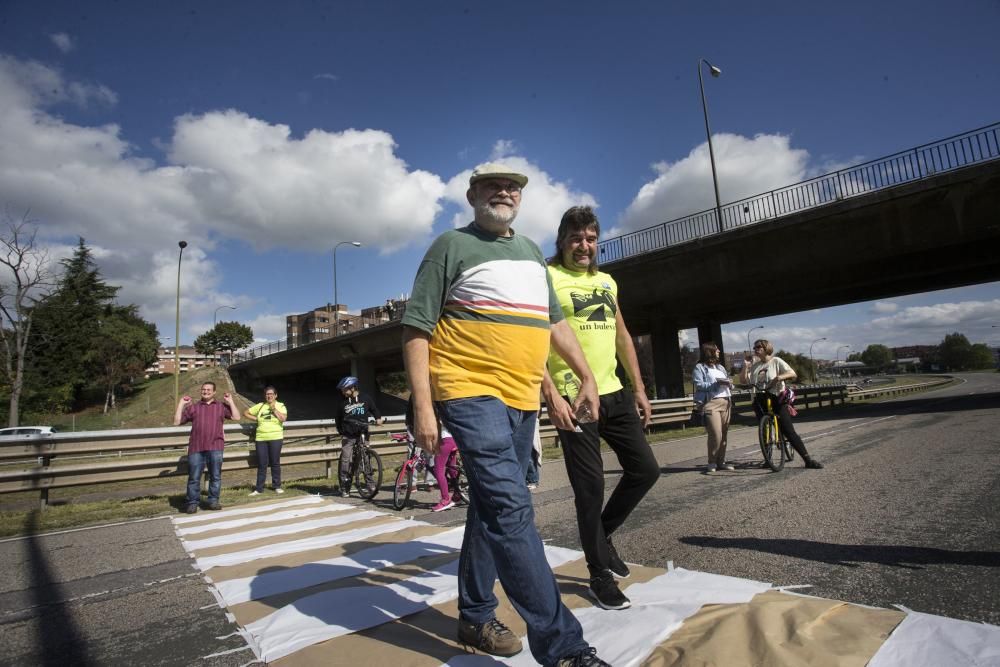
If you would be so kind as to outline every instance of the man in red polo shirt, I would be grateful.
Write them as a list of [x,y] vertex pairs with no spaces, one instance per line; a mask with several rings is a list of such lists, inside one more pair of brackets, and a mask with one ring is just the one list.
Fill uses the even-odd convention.
[[188,475],[186,512],[192,514],[197,512],[200,498],[200,477],[207,464],[210,480],[209,487],[208,510],[221,510],[219,501],[221,490],[221,473],[225,440],[223,426],[225,419],[239,420],[240,413],[229,392],[224,394],[224,404],[215,401],[216,387],[215,382],[206,382],[201,387],[201,400],[195,404],[189,396],[182,397],[175,410],[174,425],[180,425],[191,422],[192,426],[188,450]]

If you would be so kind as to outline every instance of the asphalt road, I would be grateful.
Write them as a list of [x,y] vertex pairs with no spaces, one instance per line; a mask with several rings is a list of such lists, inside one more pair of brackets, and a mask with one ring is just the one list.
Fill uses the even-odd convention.
[[[823,471],[805,470],[797,459],[778,474],[762,470],[752,428],[732,432],[730,450],[738,470],[704,475],[705,439],[693,437],[655,447],[665,474],[614,539],[625,560],[663,568],[671,560],[677,566],[788,585],[810,584],[810,594],[883,607],[899,604],[915,610],[1000,625],[1000,469],[996,464],[1000,435],[1000,374],[967,374],[955,386],[891,402],[803,413],[796,423],[810,451],[827,465]],[[165,518],[0,541],[0,665],[40,664],[244,665],[253,658],[193,568]],[[560,461],[544,465],[541,491],[535,495],[537,522],[544,538],[558,545],[578,548],[572,496]],[[425,514],[429,501],[414,513],[436,523],[461,523],[464,511]],[[607,464],[609,488],[617,479],[617,463]]]

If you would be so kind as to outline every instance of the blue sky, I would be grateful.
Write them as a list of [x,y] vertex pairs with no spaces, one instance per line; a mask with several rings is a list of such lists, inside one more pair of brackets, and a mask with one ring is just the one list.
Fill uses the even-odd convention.
[[[93,249],[104,276],[166,336],[173,336],[178,240],[187,240],[182,272],[182,343],[209,329],[217,306],[220,317],[250,324],[261,341],[284,338],[284,317],[332,301],[332,247],[337,241],[360,240],[363,248],[341,247],[337,254],[339,298],[354,311],[409,292],[416,266],[433,236],[470,218],[463,194],[474,164],[500,158],[531,176],[516,227],[549,252],[560,214],[572,204],[593,203],[610,233],[632,230],[707,208],[714,203],[695,63],[703,56],[723,69],[722,77],[705,79],[723,202],[1000,121],[1000,5],[993,1],[851,3],[477,2],[255,2],[89,3],[6,0],[0,6],[0,206],[18,219],[28,209],[55,257],[65,256],[81,235]],[[841,346],[936,344],[949,331],[963,331],[975,342],[1000,343],[1000,283],[727,324],[723,334],[731,351],[756,324],[779,347],[802,353],[816,337],[815,356],[833,358]]]

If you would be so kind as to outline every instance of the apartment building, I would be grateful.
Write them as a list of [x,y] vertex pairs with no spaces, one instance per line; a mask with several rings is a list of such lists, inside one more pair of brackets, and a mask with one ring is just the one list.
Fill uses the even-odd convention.
[[[205,367],[217,366],[219,362],[219,355],[204,355],[196,351],[194,347],[181,345],[179,351],[180,373]],[[175,347],[159,347],[157,354],[157,361],[146,369],[146,378],[158,374],[174,374],[176,366]]]

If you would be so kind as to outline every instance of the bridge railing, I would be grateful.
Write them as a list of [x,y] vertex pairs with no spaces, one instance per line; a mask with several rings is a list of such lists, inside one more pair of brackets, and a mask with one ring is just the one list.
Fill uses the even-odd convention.
[[[829,204],[984,162],[1000,158],[1000,122],[904,151],[733,202],[721,207],[722,228],[723,232]],[[600,260],[605,263],[721,233],[715,208],[704,211],[603,241],[599,244]]]
[[[401,319],[407,300],[397,300],[398,306],[391,317],[384,316],[370,317],[349,316],[339,321],[339,336],[389,325]],[[268,342],[234,353],[232,363],[237,363],[304,346],[330,339],[325,338],[314,341],[299,343],[288,344],[286,340]]]

